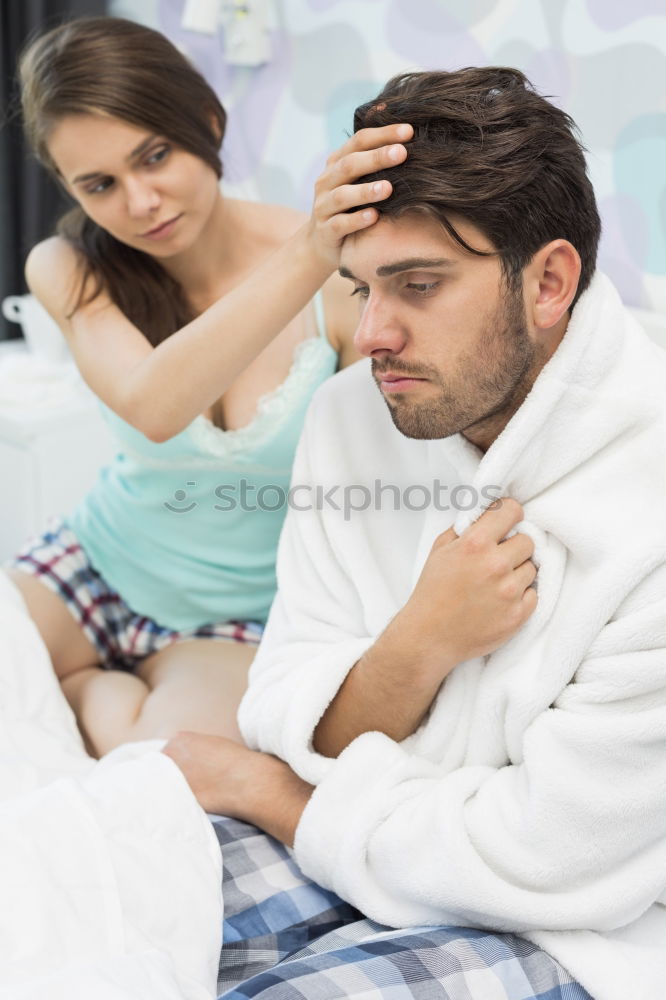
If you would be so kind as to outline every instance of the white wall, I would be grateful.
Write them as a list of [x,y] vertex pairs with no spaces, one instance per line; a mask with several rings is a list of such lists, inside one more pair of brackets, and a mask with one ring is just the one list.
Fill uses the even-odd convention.
[[666,7],[661,0],[477,0],[253,0],[252,8],[263,1],[274,9],[270,63],[256,70],[229,66],[222,27],[213,36],[182,30],[183,0],[112,0],[112,11],[154,23],[185,49],[216,88],[231,115],[224,155],[229,180],[248,185],[264,200],[284,202],[306,209],[310,202],[312,183],[329,149],[341,143],[351,126],[353,107],[374,95],[389,75],[410,68],[452,68],[474,64],[512,64],[525,71],[543,93],[570,112],[581,128],[589,153],[589,164],[605,227],[599,261],[629,304],[666,311],[666,109],[663,98],[666,75]]

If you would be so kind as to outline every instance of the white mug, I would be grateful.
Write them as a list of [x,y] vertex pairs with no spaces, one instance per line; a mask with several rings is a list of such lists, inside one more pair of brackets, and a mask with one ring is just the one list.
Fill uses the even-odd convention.
[[64,337],[59,327],[35,297],[31,294],[7,296],[2,303],[2,314],[10,321],[20,324],[30,352],[46,360],[53,362],[61,362],[69,360],[71,356]]

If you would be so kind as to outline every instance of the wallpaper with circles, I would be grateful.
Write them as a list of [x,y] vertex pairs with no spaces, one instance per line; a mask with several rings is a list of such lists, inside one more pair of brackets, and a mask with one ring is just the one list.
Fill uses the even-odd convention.
[[[274,16],[270,34],[270,60],[258,68],[229,66],[225,52],[225,30],[210,36],[182,29],[184,0],[152,0],[155,23],[187,52],[215,87],[231,116],[224,151],[226,177],[234,190],[308,209],[314,180],[329,150],[343,142],[351,126],[354,106],[372,97],[391,74],[411,68],[454,68],[476,64],[509,64],[524,70],[539,90],[572,115],[581,129],[604,224],[599,264],[614,280],[627,303],[666,311],[666,5],[663,0],[472,0],[269,0]],[[132,7],[133,0],[123,0],[124,14]]]

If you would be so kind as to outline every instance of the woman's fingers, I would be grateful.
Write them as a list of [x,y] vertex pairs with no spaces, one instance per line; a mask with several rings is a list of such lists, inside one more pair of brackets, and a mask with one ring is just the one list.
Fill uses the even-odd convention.
[[408,154],[405,146],[400,144],[391,144],[365,151],[350,151],[327,168],[317,181],[316,190],[318,195],[346,184],[352,183],[362,177],[394,166],[405,160]]
[[343,185],[319,197],[316,208],[318,215],[329,224],[336,240],[340,241],[347,236],[371,225],[378,219],[378,212],[371,203],[383,201],[391,195],[392,185],[387,181],[376,181],[367,183]]
[[332,266],[336,266],[340,246],[345,237],[366,228],[378,220],[378,210],[372,205],[389,197],[393,188],[388,180],[362,183],[353,183],[365,176],[394,166],[407,158],[407,150],[400,140],[406,141],[414,134],[411,125],[398,124],[383,127],[360,130],[329,158],[326,169],[315,184],[315,198],[309,228],[310,236],[317,254]]
[[328,220],[327,227],[337,247],[348,236],[370,226],[376,222],[379,214],[376,208],[368,207],[357,212],[349,213],[339,213]]
[[327,161],[327,165],[332,165],[349,154],[361,151],[369,151],[407,141],[413,136],[413,127],[405,122],[381,127],[361,129],[339,148],[330,155]]
[[387,181],[377,181],[361,184],[348,184],[337,187],[330,191],[319,194],[317,202],[317,214],[324,218],[328,218],[338,214],[386,199],[392,191],[392,185]]

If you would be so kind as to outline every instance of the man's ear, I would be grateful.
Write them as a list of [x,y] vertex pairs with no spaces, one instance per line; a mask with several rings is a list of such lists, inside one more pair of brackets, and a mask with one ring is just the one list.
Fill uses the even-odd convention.
[[544,330],[551,329],[563,318],[575,297],[579,282],[581,269],[580,256],[572,244],[565,239],[558,239],[547,244],[536,253],[525,270],[525,280],[528,304],[535,327]]

